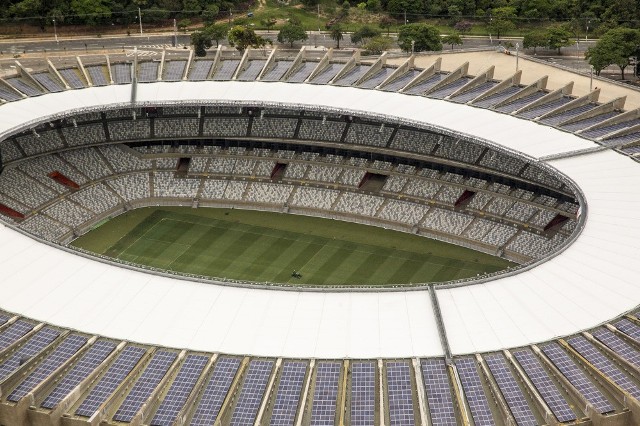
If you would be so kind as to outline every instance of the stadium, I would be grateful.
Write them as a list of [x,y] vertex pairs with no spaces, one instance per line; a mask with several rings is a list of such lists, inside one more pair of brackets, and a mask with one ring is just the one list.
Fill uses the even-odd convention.
[[[498,81],[493,66],[472,75],[467,62],[445,70],[440,59],[420,68],[412,56],[395,65],[385,56],[364,60],[357,51],[249,49],[242,54],[220,47],[213,58],[178,57],[153,59],[81,58],[69,66],[48,58],[29,70],[16,61],[15,71],[0,80],[0,194],[2,279],[0,285],[0,425],[144,424],[149,425],[554,425],[558,424],[635,425],[640,423],[640,337],[637,191],[640,170],[634,156],[640,145],[640,109],[624,110],[624,97],[598,103],[600,88],[575,97],[571,80],[551,90],[544,75],[525,85],[520,70]],[[221,253],[220,260],[202,259],[205,252]]]

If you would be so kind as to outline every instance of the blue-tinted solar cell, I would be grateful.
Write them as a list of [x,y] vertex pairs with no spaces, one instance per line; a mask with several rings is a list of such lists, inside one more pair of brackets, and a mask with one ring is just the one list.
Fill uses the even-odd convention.
[[338,389],[338,382],[341,370],[341,363],[335,362],[319,362],[316,366],[316,378],[312,404],[311,421],[311,425],[317,426],[324,425],[334,425],[335,421],[336,408]]
[[571,383],[598,412],[603,413],[614,411],[614,407],[609,402],[606,398],[588,378],[585,374],[565,352],[561,349],[560,345],[554,342],[541,347],[542,351]]
[[640,352],[635,349],[621,338],[606,328],[602,327],[592,333],[596,338],[624,359],[636,367],[640,369]]
[[167,372],[177,356],[176,352],[158,351],[153,356],[151,360],[147,365],[142,373],[114,416],[114,420],[122,422],[130,422],[150,396]]
[[111,395],[123,381],[143,356],[146,350],[136,346],[127,346],[119,355],[104,375],[94,387],[75,412],[76,415],[89,417],[95,413],[98,409]]
[[477,369],[475,360],[468,358],[463,358],[455,361],[456,368],[475,424],[478,426],[483,425],[493,425],[495,424]]
[[5,349],[33,329],[34,324],[21,320],[19,320],[7,327],[0,335],[0,351]]
[[70,88],[76,89],[85,87],[85,85],[76,72],[72,69],[63,69],[58,71],[66,81]]
[[57,330],[47,327],[45,327],[37,332],[21,347],[11,356],[0,365],[0,381],[3,380],[31,358],[36,355],[48,346],[59,336],[60,332]]
[[566,340],[569,344],[602,373],[609,378],[621,388],[637,399],[640,399],[640,388],[635,384],[613,364],[613,362],[596,349],[596,347],[583,336],[576,336]]
[[232,425],[239,425],[253,426],[257,413],[264,395],[265,391],[273,366],[273,361],[263,360],[252,360],[249,365],[233,414],[231,420]]
[[426,393],[432,425],[437,426],[454,426],[457,424],[447,368],[443,359],[426,359],[421,362],[422,375]]
[[108,341],[97,341],[82,357],[78,362],[43,401],[40,407],[51,409],[53,408],[98,367],[115,348],[115,343]]
[[485,360],[518,425],[529,425],[534,426],[538,423],[530,408],[524,395],[508,367],[504,356],[500,354],[485,355]]
[[526,374],[556,417],[561,422],[566,422],[575,420],[576,416],[565,399],[562,396],[541,363],[529,349],[524,349],[514,353],[515,357],[524,370]]
[[8,315],[0,314],[0,326],[4,325],[10,318],[10,316]]
[[9,400],[14,402],[18,401],[34,389],[34,388],[48,377],[57,369],[71,358],[88,340],[85,336],[75,335],[69,336],[50,354],[42,361],[40,365],[19,384],[7,398]]
[[151,423],[152,426],[169,426],[174,424],[180,411],[186,402],[209,359],[207,356],[199,355],[191,355],[187,356],[164,399],[157,410]]
[[351,393],[350,416],[350,424],[353,426],[368,426],[374,424],[375,414],[375,375],[376,367],[374,363],[370,362],[353,362],[351,365]]
[[307,368],[307,363],[298,361],[286,361],[283,365],[279,384],[276,392],[276,396],[270,421],[270,426],[285,426],[294,424],[295,418]]
[[413,406],[411,379],[411,371],[407,362],[390,362],[386,363],[387,391],[390,426],[411,426],[415,424]]
[[226,397],[240,364],[240,359],[234,358],[219,358],[216,362],[213,372],[200,400],[190,424],[193,426],[203,426],[213,424]]
[[616,328],[633,339],[635,342],[640,344],[640,326],[639,326],[627,319],[621,319],[614,324]]
[[91,79],[94,86],[104,86],[109,84],[105,75],[106,69],[101,64],[96,66],[91,66],[85,67],[85,69],[89,75]]

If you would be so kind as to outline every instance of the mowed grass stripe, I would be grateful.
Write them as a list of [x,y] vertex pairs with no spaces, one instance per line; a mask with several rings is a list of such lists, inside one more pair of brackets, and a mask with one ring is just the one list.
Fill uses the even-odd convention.
[[[302,284],[329,285],[369,284],[378,285],[441,281],[474,276],[478,273],[492,272],[513,265],[503,259],[419,236],[339,221],[275,213],[228,209],[158,207],[136,210],[123,214],[95,230],[99,241],[91,242],[91,232],[75,241],[72,245],[101,248],[100,253],[132,262],[180,272],[234,279]],[[290,277],[293,270],[301,271],[302,278],[297,279]],[[123,231],[118,235],[118,224],[122,224]]]

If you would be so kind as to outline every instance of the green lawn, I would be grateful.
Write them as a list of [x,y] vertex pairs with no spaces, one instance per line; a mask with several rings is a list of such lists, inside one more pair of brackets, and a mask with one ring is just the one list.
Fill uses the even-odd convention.
[[[468,249],[418,236],[375,227],[319,218],[248,210],[174,207],[149,207],[128,212],[105,223],[74,241],[71,245],[119,259],[162,269],[208,276],[254,281],[322,285],[347,285],[364,284],[382,285],[400,283],[438,282],[474,276],[479,273],[494,272],[514,265],[508,261]],[[292,278],[293,269],[303,274],[301,278]]]

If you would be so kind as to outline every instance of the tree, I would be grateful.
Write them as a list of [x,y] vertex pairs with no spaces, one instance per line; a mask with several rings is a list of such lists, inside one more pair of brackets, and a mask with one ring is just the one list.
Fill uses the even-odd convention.
[[205,31],[194,31],[191,35],[191,43],[194,47],[195,53],[196,56],[201,57],[206,56],[206,50],[212,46],[212,41],[210,35]]
[[189,27],[191,24],[191,20],[189,19],[183,19],[179,21],[178,21],[177,25],[178,29],[183,30],[181,31],[186,31],[187,27]]
[[272,18],[268,18],[261,20],[261,25],[267,28],[267,31],[270,32],[271,28],[277,23],[276,19]]
[[452,33],[447,35],[442,38],[442,43],[451,46],[451,50],[453,50],[454,45],[462,45],[463,43],[462,39],[459,33],[455,32]]
[[425,7],[423,0],[388,0],[387,5],[387,10],[393,17],[398,18],[404,18],[405,13],[411,16],[423,14]]
[[548,45],[547,40],[547,33],[542,30],[535,30],[529,32],[524,35],[523,40],[523,48],[528,49],[533,48],[535,55],[537,47],[545,47]]
[[213,23],[220,12],[219,6],[215,4],[208,4],[203,10],[202,15],[203,19],[207,22]]
[[460,33],[460,34],[464,34],[468,32],[472,28],[473,24],[472,22],[465,20],[461,20],[463,21],[458,21],[454,26],[454,30]]
[[386,30],[388,37],[390,34],[390,29],[396,24],[396,20],[386,15],[380,19],[379,26],[381,29]]
[[594,68],[598,76],[601,70],[612,64],[616,65],[620,68],[621,74],[621,79],[624,80],[624,70],[630,64],[629,58],[636,55],[640,41],[640,31],[626,28],[617,28],[609,31],[602,36],[595,46],[589,48],[585,55],[588,61]]
[[439,31],[436,27],[425,24],[411,24],[402,26],[398,34],[398,44],[401,49],[408,52],[412,50],[412,41],[414,42],[413,51],[417,52],[424,51],[442,51],[442,44]]
[[555,26],[548,29],[546,33],[547,42],[547,46],[551,49],[557,49],[559,55],[561,47],[569,46],[573,44],[573,41],[570,39],[572,35],[570,30],[563,26]]
[[229,30],[227,37],[230,45],[236,47],[236,49],[242,51],[249,47],[259,48],[264,46],[269,42],[262,37],[257,35],[254,30],[247,27],[236,25]]
[[216,44],[218,48],[220,40],[224,40],[228,32],[228,29],[226,25],[218,24],[213,23],[205,28],[205,30],[209,36],[211,40],[215,40]]
[[353,32],[351,36],[351,41],[356,44],[365,43],[367,40],[380,35],[380,31],[377,29],[367,25],[364,25],[359,29]]
[[393,44],[393,40],[389,37],[380,35],[377,36],[370,39],[365,43],[363,47],[365,51],[367,51],[371,54],[378,55],[385,51],[389,50]]
[[307,34],[303,27],[299,24],[289,22],[283,26],[277,36],[277,41],[281,43],[288,42],[292,48],[295,41],[303,41],[308,38]]
[[340,41],[344,39],[344,34],[342,28],[339,24],[336,24],[331,27],[330,28],[330,36],[335,42],[336,40],[336,48],[340,49]]
[[516,28],[513,21],[517,17],[516,13],[516,9],[513,7],[500,7],[492,10],[489,23],[488,28],[491,33],[495,34],[499,40],[501,34],[503,34]]
[[78,16],[84,22],[90,25],[96,25],[110,18],[111,16],[111,9],[104,0],[71,0],[71,8],[74,14]]

